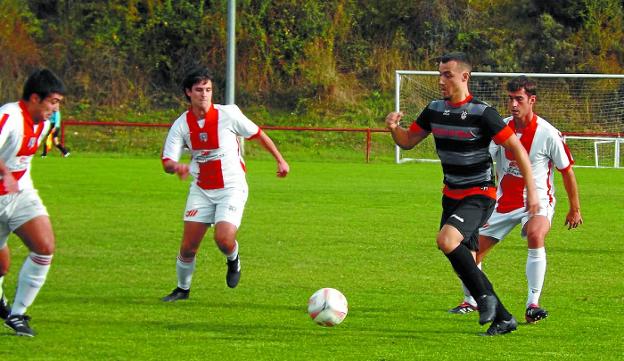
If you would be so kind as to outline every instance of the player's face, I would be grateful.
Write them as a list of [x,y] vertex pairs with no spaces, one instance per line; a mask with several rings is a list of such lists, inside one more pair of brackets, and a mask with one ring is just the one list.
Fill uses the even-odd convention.
[[63,99],[63,95],[56,93],[52,93],[45,98],[41,99],[38,94],[31,95],[30,102],[31,106],[29,109],[30,114],[34,122],[37,123],[49,119],[52,115],[52,114],[60,109],[60,104]]
[[514,119],[519,121],[524,120],[530,121],[529,117],[532,117],[533,111],[533,104],[535,103],[536,99],[535,95],[528,95],[523,87],[522,89],[508,93],[508,106],[511,113]]
[[454,99],[455,96],[461,95],[463,89],[467,86],[467,82],[469,77],[469,72],[459,63],[455,60],[439,64],[439,85],[443,98],[447,100],[460,101],[463,99]]
[[192,107],[208,111],[212,103],[212,97],[213,91],[212,82],[209,80],[203,80],[193,85],[191,89],[185,89],[187,95],[190,99],[191,105]]

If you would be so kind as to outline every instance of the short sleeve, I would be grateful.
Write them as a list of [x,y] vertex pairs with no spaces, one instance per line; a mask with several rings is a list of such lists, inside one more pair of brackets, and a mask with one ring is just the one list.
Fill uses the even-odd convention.
[[233,129],[238,135],[248,139],[254,137],[260,133],[260,128],[252,121],[244,115],[238,106],[234,105],[226,105],[221,108],[232,121],[232,125]]
[[565,171],[574,164],[574,161],[568,146],[564,141],[561,133],[553,131],[550,138],[551,139],[550,150],[550,157],[554,164],[556,168],[560,171]]
[[431,120],[434,112],[431,108],[431,102],[419,115],[413,123],[411,127],[410,126],[410,131],[424,131],[430,134],[431,130]]
[[161,156],[161,160],[168,160],[179,161],[182,155],[185,143],[185,133],[188,132],[187,127],[185,127],[186,112],[181,117],[176,120],[169,130],[167,137],[164,144],[163,151]]

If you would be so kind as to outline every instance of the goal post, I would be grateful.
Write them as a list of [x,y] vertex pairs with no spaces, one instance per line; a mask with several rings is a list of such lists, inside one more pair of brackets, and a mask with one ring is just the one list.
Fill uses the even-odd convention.
[[[576,74],[472,72],[468,90],[477,98],[493,106],[504,117],[508,116],[506,83],[513,77],[525,75],[537,82],[537,101],[534,107],[535,112],[547,120],[563,133],[570,147],[577,166],[600,167],[624,167],[620,162],[622,156],[621,152],[624,141],[624,74]],[[430,101],[440,98],[438,71],[397,70],[395,80],[395,110],[405,113],[403,127],[408,126],[427,105]],[[432,136],[427,138],[412,150],[407,151],[395,146],[395,163],[414,161],[438,161]]]

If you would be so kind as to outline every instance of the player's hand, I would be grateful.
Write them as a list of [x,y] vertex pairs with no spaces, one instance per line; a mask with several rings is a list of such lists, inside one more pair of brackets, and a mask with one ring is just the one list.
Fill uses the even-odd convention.
[[181,163],[177,163],[175,167],[175,172],[181,180],[185,180],[189,175],[189,168],[188,164]]
[[538,198],[536,192],[528,192],[527,196],[526,209],[527,213],[531,216],[538,214],[540,209],[540,206]]
[[8,172],[3,176],[2,177],[2,183],[4,188],[7,193],[15,193],[19,191],[18,183],[12,174],[12,173]]
[[583,223],[582,217],[579,210],[570,209],[566,217],[566,222],[565,220],[564,226],[568,225],[568,230],[573,229],[571,228],[576,228]]
[[290,170],[288,163],[285,161],[282,161],[278,162],[277,176],[281,178],[286,177]]
[[392,130],[399,126],[399,123],[404,114],[401,112],[392,112],[387,115],[387,116],[385,120],[386,127],[391,130]]

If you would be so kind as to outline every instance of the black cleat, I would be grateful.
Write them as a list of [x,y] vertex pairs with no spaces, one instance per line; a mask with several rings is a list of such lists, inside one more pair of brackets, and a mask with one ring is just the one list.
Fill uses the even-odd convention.
[[163,302],[174,302],[180,300],[185,300],[189,298],[190,290],[190,289],[186,290],[176,287],[170,294],[166,296],[161,299]]
[[0,318],[4,320],[5,320],[9,317],[11,310],[11,308],[5,295],[3,294],[0,298]]
[[535,304],[531,304],[526,310],[525,317],[526,322],[532,324],[537,322],[548,317],[548,312],[544,309],[540,308],[539,306]]
[[15,332],[17,336],[21,336],[34,337],[35,333],[33,329],[32,330],[28,324],[30,317],[26,315],[11,315],[5,320],[4,326],[11,329]]
[[234,261],[227,260],[227,266],[226,283],[229,288],[235,288],[238,284],[240,279],[241,273],[240,259],[238,255]]
[[464,301],[459,305],[447,311],[450,313],[455,314],[464,314],[471,313],[475,311],[478,311],[478,307],[474,306],[469,303]]
[[496,315],[496,310],[498,302],[497,298],[493,295],[481,295],[477,300],[478,308],[480,315],[479,324],[483,325],[493,321]]
[[505,320],[492,323],[484,335],[485,336],[494,336],[506,334],[516,330],[518,325],[516,319],[512,316],[510,320]]

